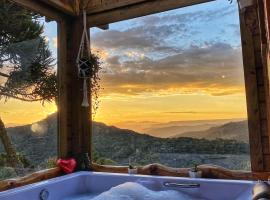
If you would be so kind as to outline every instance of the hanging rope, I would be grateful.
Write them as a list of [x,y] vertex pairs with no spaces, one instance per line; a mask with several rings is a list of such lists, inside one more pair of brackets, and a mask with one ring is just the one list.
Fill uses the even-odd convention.
[[86,20],[86,12],[84,9],[83,14],[83,31],[80,44],[79,50],[76,61],[77,66],[78,70],[78,77],[84,79],[83,84],[83,100],[81,106],[85,107],[89,107],[88,93],[88,89],[87,80],[90,79],[91,73],[91,66],[92,68],[91,61],[91,54],[90,43],[87,31]]
[[80,9],[82,10],[86,10],[90,2],[90,0],[81,0],[80,3]]

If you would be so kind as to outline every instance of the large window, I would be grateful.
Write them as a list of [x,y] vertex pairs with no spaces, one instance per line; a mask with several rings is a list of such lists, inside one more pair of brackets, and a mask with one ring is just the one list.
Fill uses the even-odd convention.
[[250,169],[249,147],[245,93],[238,8],[236,0],[231,4],[226,1],[219,0],[217,1],[111,24],[109,30],[91,29],[92,49],[103,61],[103,69],[101,75],[101,89],[99,95],[99,106],[94,116],[93,133],[94,162],[102,164],[126,165],[130,163],[134,165],[143,165],[156,162],[175,167],[188,167],[194,164],[214,164],[233,169]]
[[57,41],[57,27],[56,22],[46,22],[44,17],[30,12],[11,2],[5,0],[0,2],[0,99],[0,158],[0,180],[20,176],[42,169],[48,168],[54,166],[57,153],[57,123],[55,98],[57,93],[57,77],[56,79],[57,63],[56,47]]

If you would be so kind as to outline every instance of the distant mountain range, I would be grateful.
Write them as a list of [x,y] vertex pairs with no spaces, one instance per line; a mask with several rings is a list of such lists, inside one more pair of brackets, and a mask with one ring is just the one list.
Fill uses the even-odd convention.
[[212,127],[206,130],[205,130],[186,132],[174,135],[173,138],[183,137],[202,138],[209,139],[211,140],[219,138],[240,141],[248,143],[249,142],[248,133],[248,125],[246,119],[245,121],[235,122],[231,122],[220,126]]
[[159,162],[160,155],[167,156],[165,155],[180,154],[229,154],[247,154],[249,151],[249,145],[245,142],[227,139],[218,138],[209,140],[204,138],[201,139],[188,137],[166,138],[160,138],[151,136],[146,134],[142,134],[126,129],[122,129],[112,126],[107,126],[102,123],[94,123],[93,138],[94,149],[103,157],[109,158],[121,164],[127,164],[129,157],[133,160],[139,160],[141,164],[147,164],[155,162]]
[[150,135],[157,137],[165,138],[174,137],[181,134],[188,132],[199,131],[203,131],[208,129],[214,126],[216,124],[199,124],[197,125],[180,125],[160,127],[154,127],[145,129],[144,132]]
[[[111,159],[121,164],[125,164],[128,162],[128,158],[138,159],[141,165],[151,162],[158,162],[159,156],[161,154],[181,154],[185,153],[208,154],[246,154],[249,150],[248,143],[242,142],[247,140],[240,137],[246,137],[244,134],[243,127],[245,127],[245,122],[235,122],[223,125],[223,126],[211,128],[206,131],[199,131],[197,135],[193,132],[177,135],[173,138],[160,138],[138,133],[127,129],[122,129],[112,126],[108,126],[102,123],[94,122],[93,125],[93,147],[96,153],[103,157]],[[57,154],[57,121],[56,114],[54,114],[39,122],[29,125],[7,128],[8,133],[17,151],[23,153],[33,164],[39,164],[51,157],[55,157]],[[202,137],[205,135],[207,139],[197,139]],[[4,151],[2,145],[0,145],[0,151]],[[216,138],[226,138],[224,139],[214,139]],[[233,140],[235,139],[240,141]]]
[[239,118],[236,118],[232,119],[216,119],[204,120],[182,121],[184,120],[176,121],[178,120],[166,122],[144,121],[125,121],[117,122],[113,124],[114,126],[135,131],[139,133],[143,133],[157,137],[166,138],[174,136],[174,135],[186,132],[198,131],[202,130],[206,130],[211,127],[220,126],[227,123],[233,122],[237,122],[246,120],[247,119]]
[[[185,121],[173,121],[165,123],[157,123],[155,124],[153,123],[138,132],[141,132],[157,137],[165,138],[172,137],[183,134],[183,133],[196,132],[205,131],[213,127],[217,127],[233,122],[237,122],[244,121],[244,119],[218,119],[214,120],[205,120]],[[197,138],[196,136],[193,137]]]

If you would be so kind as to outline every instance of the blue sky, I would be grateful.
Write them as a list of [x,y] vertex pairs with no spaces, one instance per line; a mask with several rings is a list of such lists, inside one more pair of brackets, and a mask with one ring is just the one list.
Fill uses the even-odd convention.
[[[113,30],[123,32],[134,29],[138,29],[144,26],[144,30],[147,31],[151,29],[153,36],[158,36],[158,32],[160,33],[160,37],[163,37],[163,41],[164,45],[171,46],[177,48],[188,48],[191,46],[202,46],[207,43],[222,42],[227,43],[235,47],[240,47],[239,26],[239,20],[236,1],[231,4],[225,0],[217,0],[217,1],[184,8],[174,10],[139,18],[116,23],[110,25],[110,30],[113,31]],[[95,37],[103,33],[104,37],[106,32],[96,28],[91,30],[91,35],[94,37],[93,41],[95,44]],[[165,33],[163,36],[161,32]],[[157,32],[154,31],[155,28]]]
[[[100,103],[95,120],[135,130],[141,122],[128,128],[127,122],[149,121],[154,122],[167,122],[181,120],[219,119],[246,118],[246,108],[239,22],[238,9],[236,0],[231,4],[226,0],[217,0],[212,2],[165,12],[111,24],[109,30],[91,29],[91,43],[92,51],[100,56],[102,63]],[[29,123],[39,120],[56,111],[56,105],[52,103],[43,107],[39,104],[20,102],[14,100],[0,106],[2,111],[9,110],[1,115],[6,122],[14,123],[14,116],[25,116],[19,119],[15,118],[16,123]],[[44,36],[47,40],[54,56],[57,60],[57,22],[45,22],[43,18],[40,22],[44,24]]]
[[[147,16],[111,24],[109,30],[101,30],[97,28],[91,29],[91,37],[92,49],[98,51],[104,58],[104,80],[108,80],[120,87],[124,84],[132,84],[132,79],[134,84],[147,84],[147,81],[141,75],[146,75],[154,79],[153,74],[158,73],[172,73],[169,79],[173,80],[174,73],[180,73],[172,83],[176,85],[175,81],[180,79],[179,84],[199,83],[205,86],[212,84],[220,84],[224,86],[243,86],[243,76],[241,54],[241,43],[237,2],[235,1],[231,4],[225,0],[219,0],[212,2]],[[169,78],[161,75],[159,80],[169,87],[167,83]],[[129,82],[120,81],[122,76],[128,77]],[[198,73],[191,74],[192,70],[200,73],[201,78],[198,78]],[[151,88],[157,85],[149,82]],[[116,82],[121,82],[119,85]]]
[[[238,9],[236,0],[231,4],[226,0],[218,0],[212,2],[165,12],[110,24],[110,30],[91,29],[91,43],[92,51],[100,56],[103,62],[101,80],[100,105],[96,119],[109,124],[117,124],[121,118],[131,121],[143,120],[148,121],[163,121],[201,119],[246,118],[246,108],[241,45]],[[56,23],[45,23],[45,34],[49,39],[49,44],[55,53],[57,48],[54,43],[56,36]]]
[[[201,46],[206,43],[221,42],[228,43],[235,47],[240,47],[239,26],[239,22],[237,2],[235,1],[231,4],[226,0],[218,0],[216,1],[169,11],[161,13],[115,23],[110,24],[110,30],[114,30],[123,32],[132,29],[141,27],[143,25],[147,26],[151,28],[164,26],[164,28],[171,26],[177,27],[174,33],[171,33],[165,37],[163,42],[167,45],[173,46],[176,48],[187,48],[192,45]],[[57,37],[57,24],[54,22],[45,23],[44,19],[40,21],[44,24],[44,35],[49,38],[49,44],[56,58],[56,47],[53,40]],[[91,34],[94,38],[99,34],[107,31],[96,28],[91,29]]]
[[43,35],[48,39],[48,43],[51,50],[53,54],[54,58],[58,59],[57,58],[57,44],[56,46],[57,38],[57,23],[54,21],[49,22],[45,22],[45,19],[43,18],[40,20],[41,22],[44,26],[44,30]]

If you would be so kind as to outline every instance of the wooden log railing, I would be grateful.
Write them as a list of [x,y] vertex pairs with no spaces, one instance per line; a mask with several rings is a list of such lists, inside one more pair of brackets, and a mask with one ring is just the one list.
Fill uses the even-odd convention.
[[[219,166],[211,165],[201,165],[197,168],[202,171],[203,178],[220,179],[243,180],[268,180],[270,176],[270,172],[255,172],[245,171],[231,170],[223,168]],[[61,176],[62,173],[60,168],[56,167],[51,169],[44,170],[28,175],[24,177],[5,180],[0,182],[0,191],[3,191],[30,184],[35,183],[56,177]],[[169,176],[178,177],[188,177],[188,172],[191,168],[175,168],[169,167],[159,164],[152,164],[137,168],[138,174],[147,175]],[[91,166],[92,170],[98,172],[123,173],[128,173],[128,166],[118,166],[100,165],[93,163]]]
[[[199,165],[197,169],[202,171],[202,177],[205,178],[220,179],[243,180],[268,180],[270,176],[270,172],[255,172],[235,170],[230,170],[219,166],[211,165]],[[152,164],[137,168],[138,174],[147,175],[169,176],[180,177],[189,177],[188,172],[191,168],[175,168],[169,167],[159,164]],[[102,172],[123,173],[127,173],[128,171],[128,167],[124,166],[107,166],[109,165],[103,166],[105,165],[92,164],[92,167],[93,171]]]
[[61,169],[57,167],[55,168],[53,168],[35,172],[24,177],[15,178],[13,179],[9,179],[2,181],[0,181],[0,191],[4,191],[10,189],[34,183],[49,179],[62,175]]

